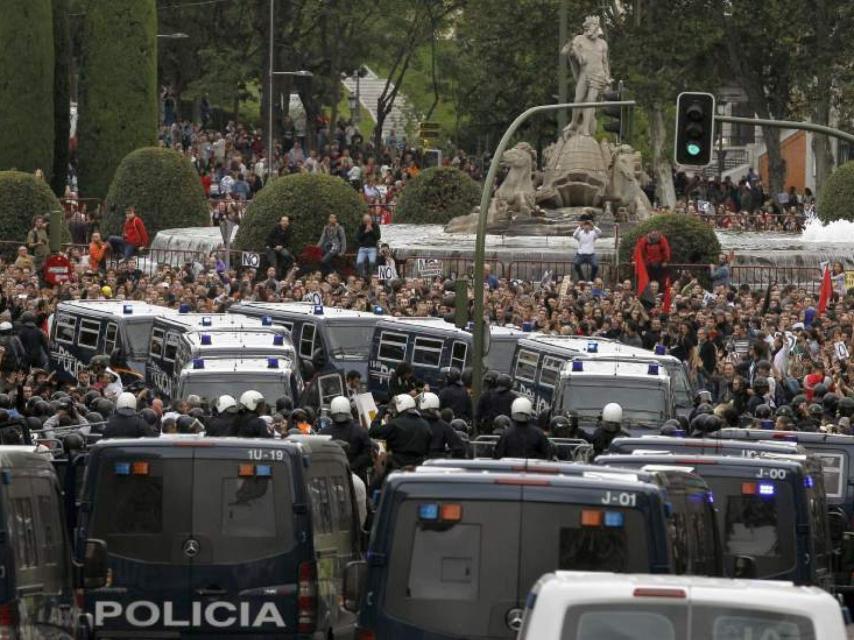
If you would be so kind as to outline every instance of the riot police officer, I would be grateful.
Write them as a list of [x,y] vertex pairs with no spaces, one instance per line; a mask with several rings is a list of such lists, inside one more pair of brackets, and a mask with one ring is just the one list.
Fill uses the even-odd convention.
[[216,410],[216,414],[208,420],[208,424],[206,430],[206,435],[212,437],[225,437],[235,435],[237,428],[239,416],[238,415],[239,408],[235,399],[231,396],[226,394],[219,397],[215,406]]
[[622,428],[622,407],[616,403],[607,403],[603,409],[599,425],[591,438],[594,449],[594,455],[598,455],[606,451],[613,440],[620,436],[625,436],[630,435]]
[[157,435],[136,411],[137,403],[136,398],[131,392],[122,392],[117,399],[115,412],[109,416],[102,438],[106,439],[113,438],[131,438],[156,437]]
[[353,420],[350,402],[345,396],[337,396],[331,401],[329,412],[331,423],[320,431],[321,435],[331,436],[333,440],[347,442],[346,452],[353,473],[364,479],[371,464],[371,442],[367,431]]
[[392,399],[389,409],[391,418],[386,424],[382,424],[382,418],[375,420],[369,431],[370,437],[385,440],[390,451],[391,469],[418,465],[428,457],[432,438],[432,432],[427,422],[421,417],[416,408],[414,398],[408,394],[399,394]]
[[435,394],[427,392],[420,397],[418,407],[423,418],[427,421],[432,433],[429,455],[430,458],[442,458],[446,457],[461,458],[465,457],[465,448],[464,444],[450,424],[441,419],[439,414],[440,408],[440,398]]
[[499,374],[496,378],[494,388],[488,395],[484,394],[479,402],[478,415],[479,424],[481,432],[489,432],[493,427],[493,420],[500,415],[510,415],[513,402],[519,396],[512,389],[512,378],[507,374]]
[[441,409],[450,408],[453,412],[455,417],[465,420],[469,423],[472,419],[472,401],[463,383],[460,370],[455,367],[449,367],[445,377],[445,383],[440,390],[438,396]]
[[500,438],[495,448],[494,457],[499,458],[511,457],[516,458],[535,458],[547,460],[551,458],[551,446],[545,434],[532,420],[534,414],[532,405],[530,400],[526,398],[516,398],[512,403],[510,410],[511,425]]
[[238,417],[237,426],[234,434],[238,437],[253,438],[266,438],[273,437],[266,422],[260,417],[265,414],[266,405],[265,401],[261,393],[255,390],[247,390],[241,396],[239,402],[242,408]]

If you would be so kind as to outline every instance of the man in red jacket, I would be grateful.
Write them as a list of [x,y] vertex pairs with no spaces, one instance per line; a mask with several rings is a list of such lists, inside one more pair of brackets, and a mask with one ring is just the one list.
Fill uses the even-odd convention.
[[658,281],[660,289],[663,291],[667,277],[667,266],[671,259],[671,249],[666,236],[657,230],[653,230],[639,239],[636,246],[636,251],[645,265],[649,280]]
[[125,260],[131,257],[141,248],[147,247],[149,243],[149,236],[142,219],[136,215],[135,207],[128,207],[121,237],[117,236],[110,236],[108,241],[112,248],[114,255],[122,255]]

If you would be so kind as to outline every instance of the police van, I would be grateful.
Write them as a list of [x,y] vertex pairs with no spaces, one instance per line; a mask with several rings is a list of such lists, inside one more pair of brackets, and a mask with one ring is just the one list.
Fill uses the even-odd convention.
[[95,537],[105,541],[109,577],[105,583],[85,590],[85,604],[96,638],[267,637],[320,640],[351,634],[355,616],[339,607],[344,568],[360,556],[360,529],[351,476],[343,448],[327,438],[319,436],[292,440],[215,438],[109,440],[93,445],[87,467],[77,538]]
[[191,395],[196,395],[211,404],[221,395],[230,395],[236,399],[247,390],[257,390],[270,405],[281,397],[290,397],[295,405],[303,391],[303,383],[299,372],[288,359],[274,357],[262,358],[244,357],[246,358],[197,358],[192,360],[177,373],[175,384],[170,380],[166,382],[167,386],[165,394],[172,399],[185,399]]
[[424,462],[417,472],[428,472],[434,468],[456,468],[478,472],[489,472],[555,474],[596,478],[604,473],[616,476],[627,474],[635,479],[660,486],[666,492],[670,513],[670,531],[674,573],[713,576],[723,576],[723,557],[712,493],[707,484],[700,476],[685,468],[668,466],[647,467],[642,470],[617,467],[604,467],[588,464],[556,462],[533,459],[519,459],[505,458],[497,460],[476,459],[470,460],[431,459]]
[[262,302],[241,302],[230,307],[229,312],[266,319],[276,325],[285,327],[292,335],[294,344],[301,359],[311,361],[315,358],[315,353],[319,351],[324,363],[328,363],[343,374],[351,370],[358,371],[364,380],[367,376],[368,360],[374,325],[383,316],[371,313],[331,307],[305,302],[270,303]]
[[553,335],[534,333],[518,341],[513,358],[511,371],[515,389],[521,394],[531,399],[538,413],[549,408],[553,398],[555,385],[561,369],[565,363],[574,359],[595,359],[642,362],[657,362],[665,369],[671,378],[677,413],[687,415],[692,410],[694,391],[685,367],[676,357],[665,354],[662,346],[658,345],[655,351],[633,347],[607,338],[560,335]]
[[0,638],[59,638],[72,639],[82,634],[81,621],[75,598],[75,573],[71,558],[71,547],[63,516],[63,507],[60,487],[50,460],[30,446],[0,446],[0,561]]
[[148,352],[151,329],[155,319],[178,314],[176,309],[136,301],[79,300],[60,302],[50,321],[49,335],[50,365],[65,380],[76,379],[79,368],[87,366],[95,355],[110,355],[117,348],[125,358],[128,365],[140,373],[144,373]]
[[581,425],[595,426],[604,406],[609,403],[619,403],[623,412],[623,424],[631,433],[640,433],[658,428],[667,420],[676,416],[675,401],[671,386],[671,380],[665,368],[656,362],[634,362],[574,359],[562,367],[558,380],[558,387],[552,405],[552,414],[577,416]]
[[195,331],[183,332],[170,329],[164,333],[156,326],[152,332],[149,358],[146,367],[146,381],[149,386],[167,398],[171,398],[173,389],[177,387],[181,371],[194,360],[231,359],[270,357],[291,363],[293,369],[299,377],[295,350],[288,334],[281,328],[272,331],[265,327],[254,329],[234,331],[223,330],[215,331]]
[[617,437],[610,443],[608,453],[631,453],[637,450],[641,450],[665,453],[668,452],[690,454],[739,456],[744,457],[757,457],[764,453],[774,453],[782,455],[794,455],[803,454],[807,451],[796,442],[780,439],[761,441],[754,441],[719,438],[716,433],[707,438],[692,438],[655,435],[646,435],[639,437]]
[[526,593],[543,573],[561,568],[625,572],[669,573],[673,569],[667,534],[666,498],[660,487],[633,479],[602,474],[595,478],[529,473],[479,473],[437,468],[430,472],[392,473],[387,480],[374,522],[364,584],[344,594],[350,607],[361,601],[357,631],[358,638],[426,638],[444,640],[516,638]]
[[706,480],[713,493],[719,513],[718,523],[724,552],[726,576],[790,581],[800,585],[815,585],[828,589],[833,581],[830,570],[831,552],[823,484],[820,470],[810,474],[805,456],[781,456],[769,454],[754,458],[637,452],[633,454],[614,454],[599,456],[595,464],[641,468],[651,465],[676,465],[690,468]]
[[[416,378],[432,386],[438,386],[442,377],[442,368],[455,367],[462,370],[472,362],[473,334],[468,330],[461,329],[441,318],[425,317],[389,317],[377,321],[373,334],[368,374],[368,387],[371,392],[381,395],[387,395],[391,373],[402,363],[408,363],[413,369]],[[503,372],[509,371],[516,342],[527,334],[517,329],[491,326],[485,337],[488,341],[485,363],[488,368]]]
[[817,588],[797,587],[788,583],[751,580],[717,580],[701,577],[633,575],[581,572],[555,572],[543,576],[533,588],[527,599],[519,640],[586,640],[603,639],[638,640],[665,639],[750,640],[844,640],[848,637],[838,603],[831,595]]

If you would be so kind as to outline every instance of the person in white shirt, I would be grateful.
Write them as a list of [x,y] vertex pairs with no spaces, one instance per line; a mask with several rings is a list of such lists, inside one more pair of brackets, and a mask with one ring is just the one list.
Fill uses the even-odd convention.
[[582,219],[581,223],[576,229],[572,236],[578,241],[578,247],[574,263],[574,268],[579,282],[583,277],[581,265],[586,264],[590,264],[590,271],[589,280],[592,281],[596,279],[598,271],[598,264],[595,252],[595,240],[601,236],[601,230],[593,224],[592,220],[588,219]]

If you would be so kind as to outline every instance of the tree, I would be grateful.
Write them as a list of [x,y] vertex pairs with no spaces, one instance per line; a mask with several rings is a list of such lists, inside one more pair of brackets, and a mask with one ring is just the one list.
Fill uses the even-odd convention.
[[471,214],[475,206],[479,204],[481,193],[479,185],[466,174],[458,169],[450,167],[433,167],[423,171],[416,177],[409,181],[401,193],[399,202],[395,215],[395,223],[445,224],[455,217]]
[[49,186],[45,181],[31,174],[18,171],[0,171],[0,192],[3,196],[0,200],[0,237],[7,241],[24,241],[33,221],[36,216],[49,216],[50,212],[61,210],[61,205]]
[[62,197],[65,191],[69,160],[71,63],[72,53],[70,30],[68,18],[69,9],[68,0],[53,0],[53,34],[55,54],[53,95],[54,101],[54,147],[51,185],[56,195]]
[[355,191],[341,179],[332,176],[319,174],[295,174],[274,179],[255,196],[247,210],[234,241],[235,248],[240,250],[263,251],[270,231],[282,216],[289,216],[291,221],[291,250],[296,256],[307,246],[316,244],[330,214],[335,214],[347,233],[348,245],[352,246],[356,230],[368,208]]
[[156,144],[158,121],[158,95],[156,71],[156,13],[154,0],[86,0],[83,5],[82,63],[81,67],[78,135],[80,191],[87,197],[105,197],[116,169],[123,158],[135,149]]
[[205,226],[209,224],[209,211],[204,191],[198,176],[190,163],[177,151],[154,147],[147,147],[132,151],[120,162],[106,198],[107,212],[104,217],[103,228],[107,233],[120,235],[126,209],[132,205],[143,220],[152,239],[160,229]]
[[3,134],[0,143],[0,169],[16,169],[30,173],[40,168],[49,180],[53,172],[54,138],[54,56],[52,11],[51,0],[8,0],[0,13],[0,74],[0,122],[3,126]]
[[854,220],[854,211],[851,207],[851,203],[854,202],[854,161],[844,164],[836,169],[825,183],[820,195],[817,208],[817,215],[822,222],[827,223],[836,220]]

